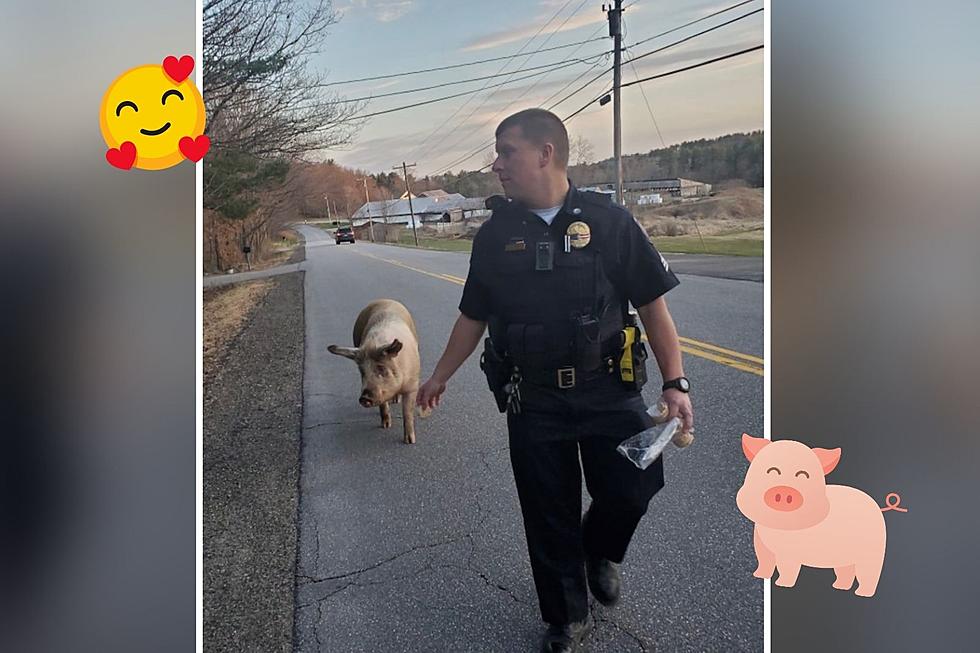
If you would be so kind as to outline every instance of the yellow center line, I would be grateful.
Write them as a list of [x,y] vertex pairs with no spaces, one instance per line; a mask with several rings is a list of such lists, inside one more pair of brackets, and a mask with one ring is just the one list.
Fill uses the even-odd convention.
[[708,343],[685,337],[678,337],[681,342],[692,346],[717,352],[762,365],[764,365],[764,361],[762,358],[728,349]]
[[[684,337],[679,337],[682,352],[703,358],[749,373],[764,376],[764,360],[758,357],[728,349],[713,344]],[[451,275],[432,272],[411,266],[397,260],[380,257],[369,253],[356,251],[352,253],[384,262],[428,276],[460,285],[465,285],[465,279]],[[645,333],[641,339],[648,342]]]

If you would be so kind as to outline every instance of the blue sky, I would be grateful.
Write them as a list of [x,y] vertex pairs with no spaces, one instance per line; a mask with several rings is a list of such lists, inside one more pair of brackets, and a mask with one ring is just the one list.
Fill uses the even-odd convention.
[[[451,70],[331,87],[346,97],[355,98],[493,74],[542,65],[592,57],[612,47],[600,0],[498,0],[491,2],[466,2],[447,0],[333,0],[341,21],[332,27],[323,51],[313,63],[332,82],[513,55],[542,27],[546,26],[511,62],[499,61]],[[561,98],[612,64],[598,57],[492,90],[369,119],[350,145],[321,154],[349,166],[380,172],[403,160],[418,163],[418,175],[437,173],[492,138],[495,125],[508,114],[541,103],[595,63],[604,62],[555,99]],[[763,53],[759,51],[642,85],[660,130],[659,135],[637,85],[623,90],[623,153],[641,152],[684,141],[763,127]],[[624,67],[623,82],[667,71],[763,43],[763,13],[758,14],[665,51]],[[739,0],[625,0],[626,46],[734,4]],[[612,105],[594,105],[567,123],[571,137],[584,136],[593,144],[596,160],[612,156]],[[372,100],[364,112],[374,112],[502,82],[503,78]],[[763,6],[762,0],[757,1],[636,47],[634,57]],[[564,118],[612,84],[612,72],[553,110]],[[534,50],[593,38],[607,38],[584,46],[526,56]],[[481,153],[451,169],[479,169],[486,155]],[[436,129],[458,109],[458,113],[443,127]]]

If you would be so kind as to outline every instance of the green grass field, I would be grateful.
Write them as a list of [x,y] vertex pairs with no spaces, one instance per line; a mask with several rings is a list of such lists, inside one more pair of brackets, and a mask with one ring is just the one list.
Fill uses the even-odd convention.
[[651,240],[659,251],[666,253],[708,254],[736,256],[753,256],[760,257],[764,255],[764,248],[763,229],[758,230],[737,232],[721,235],[704,236],[703,240],[696,235],[688,235],[671,237],[667,236],[652,237]]
[[[454,240],[450,239],[426,238],[419,238],[419,248],[443,251],[471,251],[472,247],[472,241],[465,239]],[[406,247],[415,247],[413,236],[409,233],[406,238],[404,235],[399,243],[388,243],[394,245]]]

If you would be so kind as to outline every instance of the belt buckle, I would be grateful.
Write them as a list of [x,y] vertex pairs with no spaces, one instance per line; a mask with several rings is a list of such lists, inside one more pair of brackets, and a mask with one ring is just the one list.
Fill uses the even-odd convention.
[[557,376],[558,388],[563,389],[569,389],[575,386],[576,382],[575,369],[574,367],[566,367],[557,369]]

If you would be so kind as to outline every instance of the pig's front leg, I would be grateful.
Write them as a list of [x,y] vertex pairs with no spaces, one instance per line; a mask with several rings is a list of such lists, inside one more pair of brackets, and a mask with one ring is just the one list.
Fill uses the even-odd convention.
[[413,391],[402,394],[402,406],[404,434],[404,444],[414,444],[416,440],[414,421],[414,416],[415,404],[418,390]]
[[797,581],[801,566],[801,562],[796,559],[781,559],[777,558],[776,566],[779,574],[775,582],[776,585],[782,587],[793,587]]
[[832,587],[842,590],[850,590],[853,584],[856,574],[854,565],[848,565],[850,566],[835,567],[834,569],[836,577]]
[[391,417],[390,410],[388,402],[385,402],[380,405],[381,425],[383,429],[387,429],[391,427]]
[[776,561],[775,555],[768,549],[762,541],[757,527],[755,527],[753,539],[754,547],[758,562],[758,567],[753,573],[754,576],[761,579],[766,579],[771,578],[775,569]]

